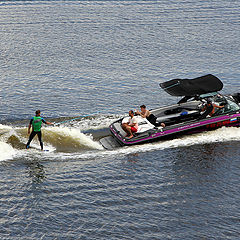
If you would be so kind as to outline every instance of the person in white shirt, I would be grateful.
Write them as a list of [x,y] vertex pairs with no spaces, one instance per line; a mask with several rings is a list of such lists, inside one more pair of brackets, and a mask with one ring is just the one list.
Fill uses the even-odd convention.
[[123,130],[128,134],[124,137],[128,137],[129,139],[133,137],[133,133],[136,132],[137,132],[138,128],[138,122],[136,118],[135,116],[134,118],[134,113],[131,109],[129,112],[129,114],[130,118],[129,118],[128,122],[124,123],[122,123],[122,126]]

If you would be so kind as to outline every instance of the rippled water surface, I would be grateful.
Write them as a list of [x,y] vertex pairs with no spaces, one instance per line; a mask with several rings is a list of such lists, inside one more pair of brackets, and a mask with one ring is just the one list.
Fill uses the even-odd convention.
[[[211,132],[182,137],[177,139],[107,151],[99,143],[100,138],[107,135],[109,124],[143,103],[150,108],[176,102],[175,98],[169,96],[159,88],[159,83],[175,78],[192,78],[211,73],[220,78],[224,84],[223,93],[240,92],[239,50],[240,28],[240,1],[172,1],[0,1],[0,172],[0,223],[0,239],[224,239],[239,239],[240,233],[239,156],[240,128],[222,128]],[[39,151],[39,143],[35,139],[30,150],[23,149],[28,138],[27,126],[36,109],[41,109],[45,118],[61,125],[43,127],[44,152]]]

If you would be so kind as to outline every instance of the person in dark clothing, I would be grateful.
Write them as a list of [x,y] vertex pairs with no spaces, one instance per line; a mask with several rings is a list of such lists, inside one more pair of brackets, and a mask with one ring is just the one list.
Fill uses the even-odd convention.
[[[142,105],[140,106],[141,112],[137,110],[136,113],[137,114],[144,118],[146,118],[151,124],[156,125],[156,120],[157,118],[148,110],[147,110],[145,105]],[[160,126],[165,127],[165,124],[163,123],[160,124],[162,125]]]
[[[38,139],[40,143],[41,149],[42,150],[43,150],[43,146],[41,130],[42,122],[46,124],[53,125],[53,123],[45,121],[40,115],[40,110],[37,110],[36,112],[36,116],[33,117],[30,121],[28,128],[28,133],[29,135],[30,134],[28,141],[26,145],[26,149],[28,149],[30,146],[31,141],[32,141],[36,134],[38,137]],[[31,135],[30,133],[30,130],[32,126],[32,130]]]
[[224,108],[224,106],[220,106],[213,103],[211,99],[207,99],[207,102],[202,109],[202,111],[204,111],[200,118],[202,119],[207,117],[208,116],[212,117],[214,115],[216,107],[217,108]]

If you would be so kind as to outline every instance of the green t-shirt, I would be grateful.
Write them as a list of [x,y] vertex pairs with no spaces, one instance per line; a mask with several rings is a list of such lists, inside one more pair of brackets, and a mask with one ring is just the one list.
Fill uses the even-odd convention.
[[31,122],[33,130],[34,131],[38,132],[41,131],[42,122],[46,123],[44,119],[42,117],[38,116],[39,117],[35,116],[31,119]]

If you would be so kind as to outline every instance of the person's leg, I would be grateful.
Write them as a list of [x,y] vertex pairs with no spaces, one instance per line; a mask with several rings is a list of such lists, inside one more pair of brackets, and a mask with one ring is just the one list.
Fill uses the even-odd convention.
[[32,131],[29,137],[29,139],[26,145],[27,150],[28,149],[31,142],[36,134],[36,132]]
[[130,127],[129,132],[130,130],[130,134],[129,138],[131,138],[135,136],[132,134],[137,132],[137,129],[134,127]]
[[134,137],[133,136],[131,129],[131,126],[128,125],[126,128],[127,136],[130,138]]
[[129,129],[128,131],[129,127],[127,123],[123,123],[122,125],[122,129],[128,134],[124,137],[127,137],[129,134]]
[[43,150],[43,143],[41,138],[42,136],[41,131],[37,132],[39,143],[40,141],[41,150]]
[[126,123],[124,123],[121,125],[124,131],[125,131],[126,127],[128,124]]

